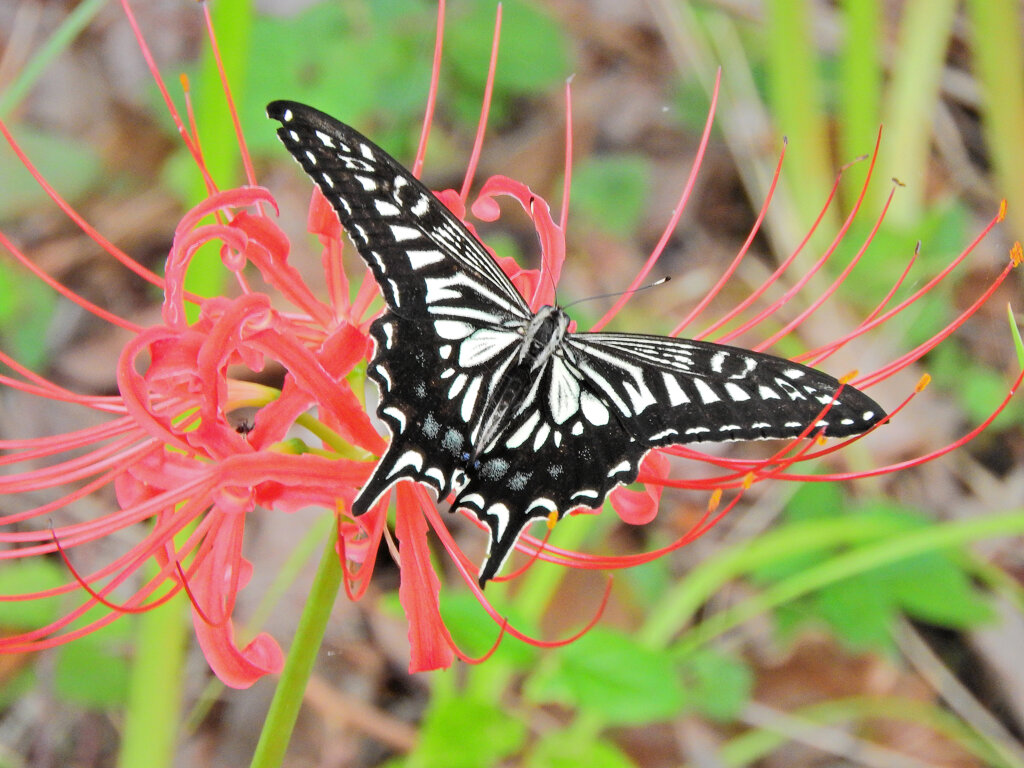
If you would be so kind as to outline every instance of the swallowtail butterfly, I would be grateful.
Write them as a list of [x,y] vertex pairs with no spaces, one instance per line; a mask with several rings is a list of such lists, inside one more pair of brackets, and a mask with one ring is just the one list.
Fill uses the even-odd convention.
[[486,250],[430,190],[383,150],[354,129],[313,108],[295,102],[274,101],[267,114],[282,124],[277,132],[285,146],[325,195],[380,287],[387,307],[370,328],[376,347],[367,372],[381,390],[377,413],[391,431],[392,441],[352,506],[354,515],[364,513],[394,482],[407,477],[433,488],[441,500],[454,493],[453,509],[468,509],[490,529],[489,550],[480,574],[481,586],[497,573],[527,523],[538,518],[560,517],[577,507],[599,507],[613,487],[635,481],[641,460],[652,448],[680,443],[796,437],[831,404],[814,428],[827,436],[842,437],[865,432],[887,415],[870,397],[828,375],[781,358],[714,343],[641,334],[569,332],[569,316],[558,306],[545,306],[535,313]]

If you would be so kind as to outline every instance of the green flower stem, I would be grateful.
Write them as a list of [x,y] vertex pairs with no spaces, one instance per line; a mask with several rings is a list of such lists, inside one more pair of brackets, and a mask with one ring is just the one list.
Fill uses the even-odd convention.
[[322,641],[344,574],[335,549],[337,528],[335,523],[326,543],[310,594],[305,606],[251,763],[251,768],[278,768],[282,763],[303,699],[305,689],[321,647]]
[[[334,522],[334,514],[325,514],[310,522],[309,528],[276,573],[272,582],[244,626],[239,628],[238,632],[243,645],[258,633],[276,610],[288,591],[298,578],[323,539],[332,529]],[[225,687],[221,681],[214,677],[207,684],[184,721],[184,731],[188,733],[198,728],[208,714],[210,709],[221,697]]]
[[188,634],[187,596],[179,594],[165,604],[136,617],[136,638],[128,701],[125,713],[118,764],[119,768],[160,768],[172,766],[181,718],[181,701],[184,660]]
[[1024,511],[1011,514],[939,524],[918,530],[904,531],[896,538],[885,538],[873,544],[866,544],[779,582],[752,598],[714,615],[699,624],[674,646],[673,651],[679,655],[684,656],[736,626],[771,609],[846,578],[926,552],[962,546],[973,540],[1024,534]]
[[1024,57],[1019,36],[1020,10],[1016,0],[971,0],[967,6],[973,29],[973,48],[975,69],[982,96],[982,118],[1000,188],[1008,201],[1008,216],[1016,238],[1024,238],[1024,147],[1020,139],[1024,118]]

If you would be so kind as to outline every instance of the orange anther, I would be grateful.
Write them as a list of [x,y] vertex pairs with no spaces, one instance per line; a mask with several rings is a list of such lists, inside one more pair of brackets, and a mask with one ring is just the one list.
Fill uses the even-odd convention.
[[1001,222],[1005,219],[1007,208],[1007,203],[1005,198],[1000,201],[999,211],[997,217],[997,221]]
[[916,392],[920,392],[924,390],[929,384],[931,380],[931,376],[925,372],[921,377],[915,389]]
[[550,530],[554,528],[559,519],[559,516],[557,510],[551,510],[547,517],[547,525]]
[[708,503],[708,511],[711,512],[717,509],[722,497],[722,489],[715,489],[712,493]]
[[1016,241],[1011,248],[1010,253],[1011,260],[1014,266],[1015,267],[1020,266],[1024,261],[1024,249],[1019,241]]

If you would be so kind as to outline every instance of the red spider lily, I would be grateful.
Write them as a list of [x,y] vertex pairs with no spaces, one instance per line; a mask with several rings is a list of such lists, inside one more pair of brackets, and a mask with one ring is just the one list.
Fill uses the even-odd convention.
[[[54,437],[2,441],[0,462],[17,471],[0,478],[0,487],[8,497],[61,488],[59,499],[0,518],[0,559],[59,554],[68,565],[68,581],[55,589],[3,598],[27,600],[85,591],[80,605],[46,627],[0,639],[0,651],[42,649],[81,636],[125,613],[143,611],[187,590],[198,641],[212,669],[228,686],[243,687],[282,667],[281,650],[274,639],[263,633],[243,646],[234,638],[233,608],[254,567],[242,555],[246,516],[315,506],[338,511],[338,551],[346,571],[345,590],[356,599],[366,590],[377,552],[387,531],[386,498],[358,519],[346,511],[384,445],[361,403],[358,364],[366,359],[376,288],[365,272],[353,301],[341,259],[343,236],[336,217],[318,191],[313,194],[307,224],[322,244],[326,300],[309,288],[289,262],[289,242],[267,211],[277,206],[270,192],[257,186],[243,142],[239,148],[248,173],[247,186],[219,192],[211,180],[194,132],[175,110],[127,2],[121,2],[181,136],[208,185],[210,195],[178,224],[163,279],[148,271],[95,232],[41,178],[3,124],[0,128],[11,147],[67,215],[110,255],[164,292],[162,324],[144,329],[95,306],[45,275],[1,232],[0,241],[21,262],[72,302],[133,333],[118,363],[119,397],[89,397],[60,388],[0,354],[16,375],[0,377],[6,385],[43,398],[74,403],[111,416],[103,425]],[[807,476],[796,465],[833,453],[858,437],[822,448],[810,431],[764,460],[726,458],[679,445],[649,454],[640,473],[645,491],[615,490],[610,501],[623,520],[635,524],[652,520],[665,486],[710,491],[707,513],[686,535],[665,548],[629,557],[596,557],[560,550],[525,535],[519,547],[532,557],[581,567],[616,568],[649,560],[691,541],[737,504],[746,489],[763,480],[834,480],[883,474],[935,458],[963,444],[987,426],[988,420],[955,442],[913,460],[854,473]],[[404,482],[394,491],[401,584],[399,596],[408,618],[412,671],[447,667],[458,652],[437,610],[441,585],[430,559],[427,535],[432,529],[468,584],[504,631],[523,637],[501,619],[476,585],[476,568],[455,543],[425,489]],[[486,181],[470,209],[486,222],[498,218],[497,196],[511,196],[533,220],[541,245],[541,269],[524,271],[512,259],[497,259],[534,308],[551,302],[565,256],[567,194],[556,224],[547,203],[521,183],[498,175]],[[738,318],[773,284],[787,277],[797,251],[762,285],[699,336],[724,342],[778,314],[782,304],[830,260],[861,207],[859,199],[829,247],[782,297],[727,334],[711,335]],[[1000,217],[1001,213],[946,269],[906,299],[890,307],[903,279],[847,334],[800,357],[815,364],[904,311],[957,268]],[[239,298],[200,298],[186,293],[183,283],[193,254],[205,243],[219,243],[224,266],[238,278]],[[942,332],[899,358],[849,382],[866,389],[908,367],[972,315],[1010,273],[1010,263],[969,308]],[[124,554],[91,573],[74,569],[75,550],[140,523],[149,524],[144,537]],[[45,525],[50,516],[111,485],[117,506],[86,522]],[[710,135],[713,104],[694,167],[660,242],[630,287],[640,286],[658,260],[688,200]],[[493,55],[483,115],[463,189],[439,193],[440,199],[463,221],[483,133],[495,59]],[[829,288],[759,348],[796,329],[837,289],[870,244],[874,231]],[[258,371],[273,361],[287,372],[280,391],[229,376],[232,366]],[[720,281],[676,330],[681,333],[713,299],[746,254],[759,228],[768,200],[747,241]],[[441,3],[432,83],[416,171],[421,167],[439,73],[444,9]],[[697,479],[671,480],[669,455],[711,468]],[[252,428],[242,435],[227,416],[239,407],[259,408]],[[244,270],[252,265],[283,303],[250,288]],[[140,576],[140,567],[152,560],[159,566],[156,575]],[[630,297],[625,294],[597,325],[606,323]],[[196,321],[187,320],[186,304],[199,308]],[[45,469],[28,468],[40,460],[49,460]],[[893,417],[915,396],[910,392]]]

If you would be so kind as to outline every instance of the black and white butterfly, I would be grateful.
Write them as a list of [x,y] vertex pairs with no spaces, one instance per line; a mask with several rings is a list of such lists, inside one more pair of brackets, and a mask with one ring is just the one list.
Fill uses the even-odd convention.
[[497,573],[525,526],[536,518],[560,517],[577,507],[599,507],[613,487],[635,481],[641,460],[651,448],[679,443],[797,437],[809,427],[836,438],[865,432],[887,415],[870,397],[828,375],[781,358],[713,343],[641,334],[568,332],[570,318],[557,306],[543,306],[536,314],[481,244],[427,188],[393,158],[354,129],[313,108],[295,102],[275,101],[268,106],[268,116],[281,122],[278,137],[328,199],[383,292],[387,310],[370,326],[376,349],[367,372],[380,388],[378,414],[392,433],[391,443],[352,506],[355,514],[363,513],[394,483],[406,477],[433,487],[440,500],[455,492],[452,509],[468,509],[490,529],[489,551],[479,576],[482,585]]

